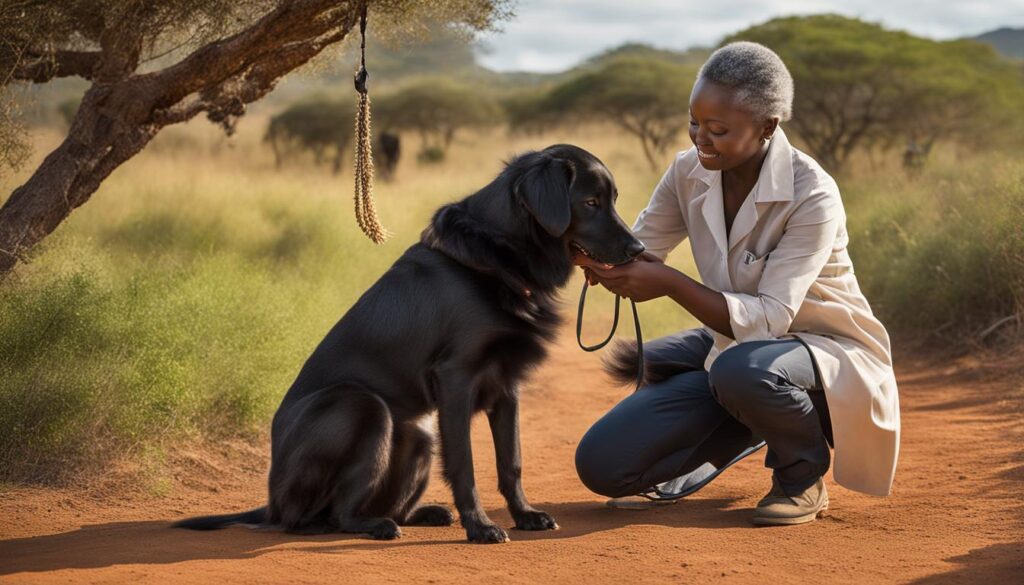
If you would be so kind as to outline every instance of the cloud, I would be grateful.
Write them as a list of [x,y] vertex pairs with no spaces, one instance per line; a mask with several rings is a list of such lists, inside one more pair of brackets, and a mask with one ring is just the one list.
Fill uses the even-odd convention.
[[777,16],[834,12],[879,23],[889,28],[906,30],[915,34],[942,39],[970,36],[1003,26],[1024,26],[1024,0],[983,0],[972,2],[951,2],[947,0],[847,0],[743,0],[699,3],[674,0],[646,0],[631,2],[616,0],[518,0],[515,19],[504,24],[504,32],[488,35],[481,40],[487,48],[481,56],[483,65],[499,70],[555,71],[567,69],[586,57],[626,42],[643,42],[660,47],[679,49],[715,45],[726,35]]

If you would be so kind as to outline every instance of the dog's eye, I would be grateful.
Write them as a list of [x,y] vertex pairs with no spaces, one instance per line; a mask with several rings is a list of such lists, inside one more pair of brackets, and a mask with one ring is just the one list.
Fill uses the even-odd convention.
[[589,199],[584,202],[587,206],[595,207],[599,207],[599,201],[596,199]]

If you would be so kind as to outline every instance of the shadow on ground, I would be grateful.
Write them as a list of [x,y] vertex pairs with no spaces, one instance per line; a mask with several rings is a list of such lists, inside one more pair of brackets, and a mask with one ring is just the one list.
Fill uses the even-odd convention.
[[1000,584],[1019,583],[1024,575],[1024,542],[995,544],[972,550],[966,554],[944,559],[948,562],[958,564],[957,568],[945,573],[929,576],[912,582],[912,585],[939,585],[973,583]]
[[[372,541],[360,535],[334,535],[300,536],[273,531],[234,527],[219,531],[197,532],[172,528],[166,520],[89,525],[73,531],[49,535],[0,541],[0,575],[27,572],[31,573],[67,569],[90,569],[129,564],[166,564],[194,560],[220,559],[224,560],[256,558],[286,544],[289,549],[315,553],[336,553],[348,550],[371,550],[387,548],[467,544],[462,529],[409,528],[417,537],[435,530],[446,538],[425,540],[407,537],[393,542]],[[734,499],[704,499],[686,501],[653,510],[611,510],[599,502],[589,501],[539,505],[557,519],[561,527],[558,531],[530,532],[511,530],[510,535],[514,542],[573,538],[637,524],[672,527],[729,528],[748,527],[750,510],[730,507]],[[503,509],[488,512],[496,522],[504,526],[510,520]]]

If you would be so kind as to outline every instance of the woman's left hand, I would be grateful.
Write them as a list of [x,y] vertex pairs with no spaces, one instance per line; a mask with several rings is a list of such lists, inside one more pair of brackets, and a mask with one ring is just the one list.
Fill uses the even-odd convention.
[[589,284],[598,283],[617,295],[629,298],[637,302],[642,302],[663,296],[668,294],[671,277],[676,271],[659,261],[650,261],[646,259],[640,259],[609,268],[588,257],[579,255],[574,259],[574,263],[584,268]]

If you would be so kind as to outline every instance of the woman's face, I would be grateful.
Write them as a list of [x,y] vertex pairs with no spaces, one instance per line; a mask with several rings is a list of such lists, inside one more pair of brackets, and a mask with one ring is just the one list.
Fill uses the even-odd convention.
[[690,114],[689,137],[696,147],[701,165],[708,170],[730,170],[744,163],[760,152],[763,145],[760,138],[770,136],[777,124],[777,118],[759,124],[749,112],[735,105],[732,93],[728,88],[700,79],[693,88],[689,104]]

